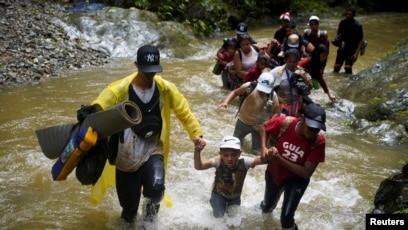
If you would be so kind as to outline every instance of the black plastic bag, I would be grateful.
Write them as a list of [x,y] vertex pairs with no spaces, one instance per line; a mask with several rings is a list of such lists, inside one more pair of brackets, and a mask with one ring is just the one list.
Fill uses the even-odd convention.
[[340,36],[336,36],[331,42],[334,46],[339,47],[341,46],[342,41],[342,37]]
[[109,162],[111,165],[115,165],[116,161],[117,154],[118,150],[119,141],[122,143],[124,143],[124,131],[121,131],[121,132],[111,135],[109,139],[109,145],[108,158]]
[[302,96],[306,96],[310,94],[311,93],[310,90],[309,86],[305,83],[304,79],[299,74],[295,73],[290,78],[292,86],[297,88]]
[[107,139],[103,139],[98,141],[98,143],[87,152],[81,155],[78,165],[76,167],[76,178],[80,181],[82,185],[94,185],[98,180],[102,173],[108,157],[109,147]]

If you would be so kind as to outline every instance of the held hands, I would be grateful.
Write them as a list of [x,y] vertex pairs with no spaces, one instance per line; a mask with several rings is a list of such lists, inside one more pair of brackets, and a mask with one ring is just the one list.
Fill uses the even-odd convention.
[[[278,151],[276,147],[272,147],[268,149],[266,148],[262,149],[262,156],[264,156],[264,160],[269,163],[273,161],[277,161],[279,155]],[[266,152],[264,155],[264,151],[266,150]]]
[[195,148],[196,151],[201,151],[206,145],[206,140],[205,142],[204,138],[200,137],[196,137],[194,140]]

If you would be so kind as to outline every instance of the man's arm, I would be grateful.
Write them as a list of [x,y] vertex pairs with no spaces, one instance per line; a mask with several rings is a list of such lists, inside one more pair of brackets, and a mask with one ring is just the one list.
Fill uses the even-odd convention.
[[268,150],[266,146],[266,142],[267,136],[265,129],[265,128],[267,121],[257,126],[257,130],[260,136],[261,146],[261,159],[262,161],[266,161],[266,157]]
[[353,64],[356,60],[357,62],[358,57],[360,53],[363,42],[363,30],[361,24],[358,28],[358,32],[359,31],[357,36],[359,37],[359,42],[357,48],[354,53],[353,58]]
[[227,109],[228,109],[228,104],[236,97],[245,93],[247,89],[250,84],[250,82],[243,84],[238,88],[237,88],[230,92],[227,96],[223,101],[224,102],[220,103],[218,107],[223,107]]

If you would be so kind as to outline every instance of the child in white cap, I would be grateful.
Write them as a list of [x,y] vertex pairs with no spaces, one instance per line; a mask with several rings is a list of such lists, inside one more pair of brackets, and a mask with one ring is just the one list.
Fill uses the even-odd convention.
[[219,155],[208,160],[202,160],[200,155],[202,150],[206,145],[199,140],[195,141],[194,158],[194,165],[196,170],[204,170],[212,167],[216,168],[212,191],[210,201],[213,211],[213,216],[217,218],[223,217],[229,207],[233,205],[241,205],[241,196],[243,185],[248,169],[253,168],[255,165],[266,164],[260,157],[254,157],[241,156],[242,151],[241,148],[241,143],[238,138],[231,136],[225,136],[221,141]]

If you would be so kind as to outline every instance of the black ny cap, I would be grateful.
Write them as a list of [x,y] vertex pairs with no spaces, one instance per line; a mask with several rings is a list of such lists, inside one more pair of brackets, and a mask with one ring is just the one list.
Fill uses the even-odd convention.
[[151,45],[145,45],[141,47],[140,47],[137,52],[137,56],[138,70],[142,72],[150,73],[157,72],[162,72],[163,70],[162,66],[160,64],[160,54],[157,48]]

